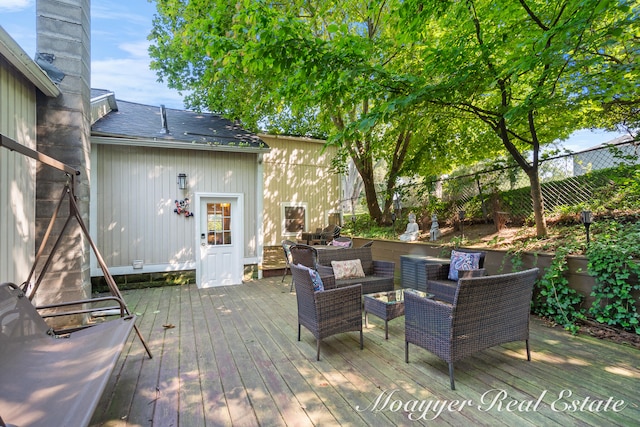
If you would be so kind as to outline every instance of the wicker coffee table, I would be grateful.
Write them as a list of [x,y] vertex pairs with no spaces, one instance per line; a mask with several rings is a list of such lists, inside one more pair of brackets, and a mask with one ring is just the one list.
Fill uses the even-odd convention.
[[412,289],[402,289],[393,291],[369,294],[364,294],[364,305],[365,327],[368,327],[368,313],[371,313],[385,321],[385,339],[388,339],[388,321],[404,315],[404,291],[409,291],[428,298],[429,294]]

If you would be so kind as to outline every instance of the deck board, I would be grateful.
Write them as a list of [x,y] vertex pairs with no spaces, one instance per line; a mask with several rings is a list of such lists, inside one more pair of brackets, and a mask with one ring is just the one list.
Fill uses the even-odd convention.
[[[196,426],[429,425],[435,421],[438,425],[636,425],[640,415],[637,392],[640,387],[640,352],[636,349],[584,336],[573,337],[561,329],[549,327],[532,316],[531,337],[532,362],[527,362],[524,343],[518,342],[492,348],[456,363],[456,391],[449,390],[448,365],[426,350],[410,345],[409,364],[404,362],[404,321],[402,317],[389,322],[389,340],[384,340],[384,322],[374,316],[369,316],[369,327],[364,329],[364,349],[360,350],[358,333],[352,332],[329,337],[321,344],[321,361],[315,361],[315,339],[308,330],[302,328],[301,341],[297,342],[297,313],[295,293],[289,293],[289,281],[281,282],[281,276],[247,282],[242,285],[199,290],[194,285],[123,291],[131,310],[139,315],[138,326],[155,356],[149,359],[136,335],[132,333],[91,421],[93,426]],[[624,409],[618,411],[558,410],[575,399],[625,400]],[[506,397],[492,407],[487,401],[503,390]],[[564,389],[573,395],[554,404],[558,399]],[[452,406],[438,413],[438,409],[449,402]],[[460,408],[461,400],[473,402]],[[433,405],[420,417],[426,404]],[[535,411],[531,407],[542,396]],[[389,396],[389,406],[381,404]],[[505,406],[514,399],[513,408]]]
[[[169,305],[164,309],[167,311],[165,325],[174,325],[174,328],[166,328],[161,325],[154,325],[154,330],[162,339],[158,349],[154,351],[154,357],[159,358],[158,378],[156,388],[157,396],[154,402],[153,425],[164,426],[178,426],[178,415],[182,415],[185,409],[179,405],[179,373],[179,359],[181,350],[180,343],[180,333],[179,312],[181,305],[181,288],[172,288],[163,293],[163,298],[168,298]],[[185,365],[185,369],[191,368]]]
[[201,310],[194,310],[193,317],[194,326],[199,333],[195,333],[195,344],[198,355],[198,364],[201,386],[204,418],[214,425],[231,425],[230,414],[226,405],[224,391],[218,371],[214,349],[213,340],[221,329],[215,326],[219,324],[215,311],[205,309],[210,303],[208,296],[199,292],[191,292],[190,295],[193,306]]
[[[144,349],[137,337],[136,333],[132,332],[124,348],[118,363],[115,368],[103,396],[110,392],[114,396],[111,400],[105,403],[104,407],[106,416],[117,421],[113,424],[114,426],[125,425],[122,419],[130,413],[131,400],[135,393],[137,386],[137,381],[141,367]],[[127,303],[132,313],[139,314],[147,312],[148,305],[148,301],[142,294],[138,295],[133,294],[131,300],[127,299]],[[144,320],[141,316],[137,321],[138,328],[144,327]]]
[[166,288],[147,289],[144,294],[147,305],[144,313],[141,306],[134,307],[134,312],[138,311],[143,314],[142,318],[139,323],[139,327],[152,351],[154,358],[149,359],[144,352],[137,337],[133,337],[131,348],[134,352],[129,353],[130,363],[134,364],[138,363],[139,373],[137,389],[132,398],[130,411],[126,419],[129,425],[147,425],[152,418],[155,406],[150,403],[158,399],[157,381],[162,358],[158,356],[161,349],[161,335],[152,335],[151,331],[162,328],[162,325],[167,323],[169,299],[161,296],[170,290]]

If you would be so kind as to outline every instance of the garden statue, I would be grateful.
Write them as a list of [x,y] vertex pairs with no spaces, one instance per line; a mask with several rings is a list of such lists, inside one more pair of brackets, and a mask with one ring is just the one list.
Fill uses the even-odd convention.
[[430,241],[436,241],[440,236],[439,225],[437,220],[437,216],[434,212],[431,217],[432,221],[430,232]]
[[404,233],[398,237],[403,241],[413,241],[417,240],[419,232],[419,227],[416,222],[416,218],[415,214],[411,213],[408,216],[409,222]]

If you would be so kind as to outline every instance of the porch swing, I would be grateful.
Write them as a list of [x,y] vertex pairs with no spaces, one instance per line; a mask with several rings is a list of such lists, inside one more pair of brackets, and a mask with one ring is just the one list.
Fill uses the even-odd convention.
[[[0,424],[37,426],[66,425],[87,426],[132,329],[136,332],[149,358],[153,358],[150,349],[135,323],[136,317],[129,309],[89,232],[80,214],[75,193],[75,184],[79,171],[51,157],[17,143],[12,139],[0,134],[0,146],[23,155],[65,173],[67,179],[39,248],[27,279],[19,286],[12,283],[0,283]],[[36,306],[32,302],[73,218],[77,221],[99,264],[111,295],[103,297]],[[43,319],[66,316],[81,320],[97,310],[107,313],[117,312],[119,317],[90,325],[83,321],[79,324],[56,329],[48,325]],[[69,214],[40,271],[36,276],[36,271],[65,199],[69,204]]]

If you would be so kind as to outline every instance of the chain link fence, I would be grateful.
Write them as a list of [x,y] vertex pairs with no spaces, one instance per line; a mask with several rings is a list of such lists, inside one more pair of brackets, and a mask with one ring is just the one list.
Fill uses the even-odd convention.
[[[493,221],[499,229],[507,223],[514,225],[523,225],[533,214],[529,178],[519,166],[502,164],[473,172],[424,183],[421,191],[416,191],[414,186],[400,187],[409,205],[422,206],[448,218],[455,218],[460,210],[464,210],[467,219],[473,221]],[[640,145],[630,137],[622,137],[612,143],[575,153],[553,156],[540,161],[539,171],[546,215],[570,206],[582,206],[589,207],[596,198],[602,203],[606,203],[607,194],[614,194],[616,185],[628,175],[631,180],[638,177],[636,170],[640,169]]]

